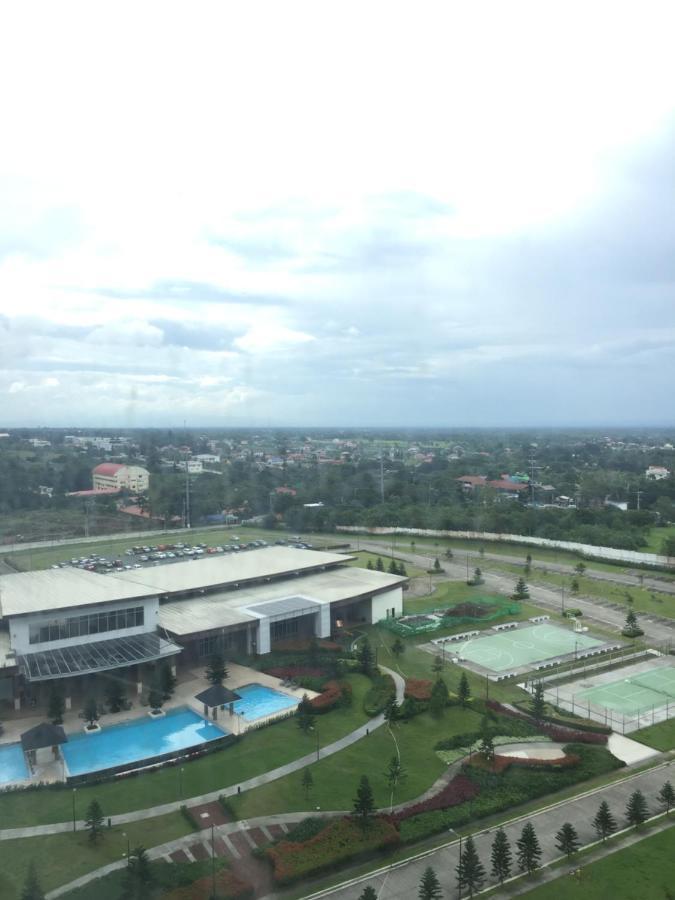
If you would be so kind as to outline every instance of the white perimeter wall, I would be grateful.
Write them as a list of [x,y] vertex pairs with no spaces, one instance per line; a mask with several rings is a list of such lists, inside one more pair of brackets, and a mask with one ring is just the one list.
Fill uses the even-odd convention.
[[[142,600],[126,600],[113,603],[79,607],[10,618],[9,623],[10,636],[12,649],[21,654],[91,643],[104,640],[156,631],[158,623],[159,603],[157,598],[147,598]],[[57,620],[77,616],[137,607],[144,606],[144,626],[107,631],[89,635],[54,641],[29,644],[29,625]]]
[[661,567],[675,567],[675,557],[668,557],[660,555],[566,541],[547,539],[534,536],[467,531],[438,530],[397,527],[374,527],[368,528],[356,526],[336,526],[337,532],[366,533],[376,536],[396,534],[429,537],[441,537],[471,540],[525,544],[570,551],[589,557]]
[[383,593],[375,595],[372,599],[372,624],[391,616],[391,608],[395,610],[394,616],[398,617],[402,615],[402,587],[397,587]]

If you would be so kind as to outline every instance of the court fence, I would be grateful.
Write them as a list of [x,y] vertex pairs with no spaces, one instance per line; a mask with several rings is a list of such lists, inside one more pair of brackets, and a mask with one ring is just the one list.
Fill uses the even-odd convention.
[[655,705],[639,709],[632,713],[627,713],[594,704],[585,699],[579,701],[574,695],[570,698],[560,697],[557,691],[552,688],[544,693],[544,698],[561,709],[569,711],[573,714],[594,720],[624,735],[648,726],[667,721],[671,716],[675,716],[675,697],[669,698],[664,695],[664,704],[659,706]]

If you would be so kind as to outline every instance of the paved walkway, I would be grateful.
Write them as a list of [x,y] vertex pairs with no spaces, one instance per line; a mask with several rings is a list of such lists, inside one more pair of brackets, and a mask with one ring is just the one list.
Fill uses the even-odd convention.
[[[305,768],[317,761],[317,751],[313,752],[291,762],[237,784],[215,790],[203,795],[126,813],[112,817],[113,824],[117,825],[141,820],[178,811],[186,802],[190,806],[204,804],[218,800],[219,796],[230,797],[268,783]],[[348,734],[319,750],[318,758],[324,758],[336,753],[367,736],[371,732],[384,724],[384,716],[380,714]],[[31,837],[64,832],[72,830],[72,821],[27,827],[4,829],[0,830],[0,840]],[[403,702],[405,684],[404,679],[397,673],[380,664],[380,669],[392,677],[396,686],[397,703]],[[84,828],[84,823],[81,819],[77,824],[78,829]]]

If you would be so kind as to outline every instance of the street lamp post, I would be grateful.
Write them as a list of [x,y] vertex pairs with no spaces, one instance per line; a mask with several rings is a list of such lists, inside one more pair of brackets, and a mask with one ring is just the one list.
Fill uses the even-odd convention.
[[125,839],[126,837],[127,847],[126,855],[127,861],[127,867],[131,866],[130,865],[130,839],[127,833],[123,831],[122,835]]
[[75,797],[77,789],[75,786],[72,790],[72,812],[73,832],[77,831],[76,830],[76,816]]

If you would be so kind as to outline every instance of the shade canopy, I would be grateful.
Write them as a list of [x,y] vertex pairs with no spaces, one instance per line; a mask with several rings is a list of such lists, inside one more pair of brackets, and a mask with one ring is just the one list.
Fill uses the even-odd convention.
[[208,707],[212,707],[221,706],[240,699],[240,695],[226,688],[223,685],[217,684],[211,686],[200,693],[196,695],[196,699]]
[[21,734],[21,741],[23,752],[31,751],[66,743],[68,739],[62,726],[49,723],[42,723]]

